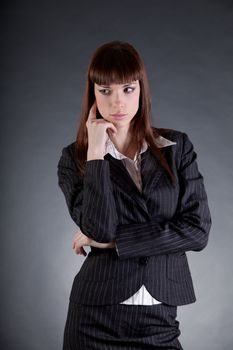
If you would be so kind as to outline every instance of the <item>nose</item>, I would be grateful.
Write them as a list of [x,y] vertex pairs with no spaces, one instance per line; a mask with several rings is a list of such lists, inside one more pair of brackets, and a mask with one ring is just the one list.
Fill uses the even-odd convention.
[[121,93],[115,93],[117,94],[113,95],[112,101],[112,105],[118,108],[123,107],[124,105],[124,99]]

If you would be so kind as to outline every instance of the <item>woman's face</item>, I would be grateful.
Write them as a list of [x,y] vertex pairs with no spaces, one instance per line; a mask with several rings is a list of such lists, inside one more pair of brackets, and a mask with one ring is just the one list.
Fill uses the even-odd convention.
[[[119,84],[103,85],[94,84],[94,91],[98,109],[102,117],[106,120],[113,123],[116,127],[120,127],[128,125],[131,121],[137,112],[139,107],[140,87],[139,80],[135,80],[126,84]],[[116,116],[119,114],[124,116]]]

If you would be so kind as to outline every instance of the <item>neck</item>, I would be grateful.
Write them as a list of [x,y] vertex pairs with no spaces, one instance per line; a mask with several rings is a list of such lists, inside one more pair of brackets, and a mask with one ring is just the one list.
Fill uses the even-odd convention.
[[110,137],[112,141],[116,147],[121,153],[121,151],[125,151],[129,148],[131,141],[131,134],[129,130],[129,128],[121,127],[122,128],[117,128],[117,132],[116,135],[111,135]]

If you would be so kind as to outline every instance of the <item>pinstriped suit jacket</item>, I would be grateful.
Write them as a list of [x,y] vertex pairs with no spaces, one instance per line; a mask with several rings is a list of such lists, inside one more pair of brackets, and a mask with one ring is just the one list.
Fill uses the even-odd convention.
[[199,171],[196,159],[197,155],[187,134],[177,130],[160,128],[156,129],[160,135],[173,141],[177,144],[160,149],[166,158],[177,180],[176,188],[173,188],[165,171],[158,161],[152,154],[149,147],[141,156],[142,194],[138,189],[122,162],[108,154],[102,159],[87,161],[84,178],[79,175],[74,159],[74,142],[63,148],[61,157],[58,163],[58,183],[64,194],[70,215],[84,234],[98,242],[106,243],[115,240],[118,248],[118,253],[113,249],[101,249],[92,247],[81,268],[74,279],[70,295],[70,300],[78,304],[101,305],[119,303],[131,296],[144,284],[152,296],[162,302],[172,305],[183,305],[196,301],[192,280],[186,255],[186,251],[200,251],[207,245],[211,222],[211,218],[203,178]]

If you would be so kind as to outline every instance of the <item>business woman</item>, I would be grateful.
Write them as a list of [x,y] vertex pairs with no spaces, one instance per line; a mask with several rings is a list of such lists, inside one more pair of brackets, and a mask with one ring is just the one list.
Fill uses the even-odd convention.
[[190,138],[185,132],[152,126],[150,92],[145,68],[142,60],[135,48],[127,42],[113,41],[101,46],[95,51],[88,66],[81,118],[76,140],[63,148],[58,165],[58,183],[64,194],[70,215],[79,228],[73,239],[73,248],[76,253],[87,256],[83,246],[90,246],[91,250],[74,279],[70,294],[68,310],[63,339],[63,350],[92,349],[105,350],[126,349],[183,349],[178,339],[180,334],[179,323],[176,319],[177,313],[177,306],[192,303],[196,300],[186,254],[187,251],[200,251],[207,245],[211,222],[211,218],[203,178],[197,166],[197,156]]

